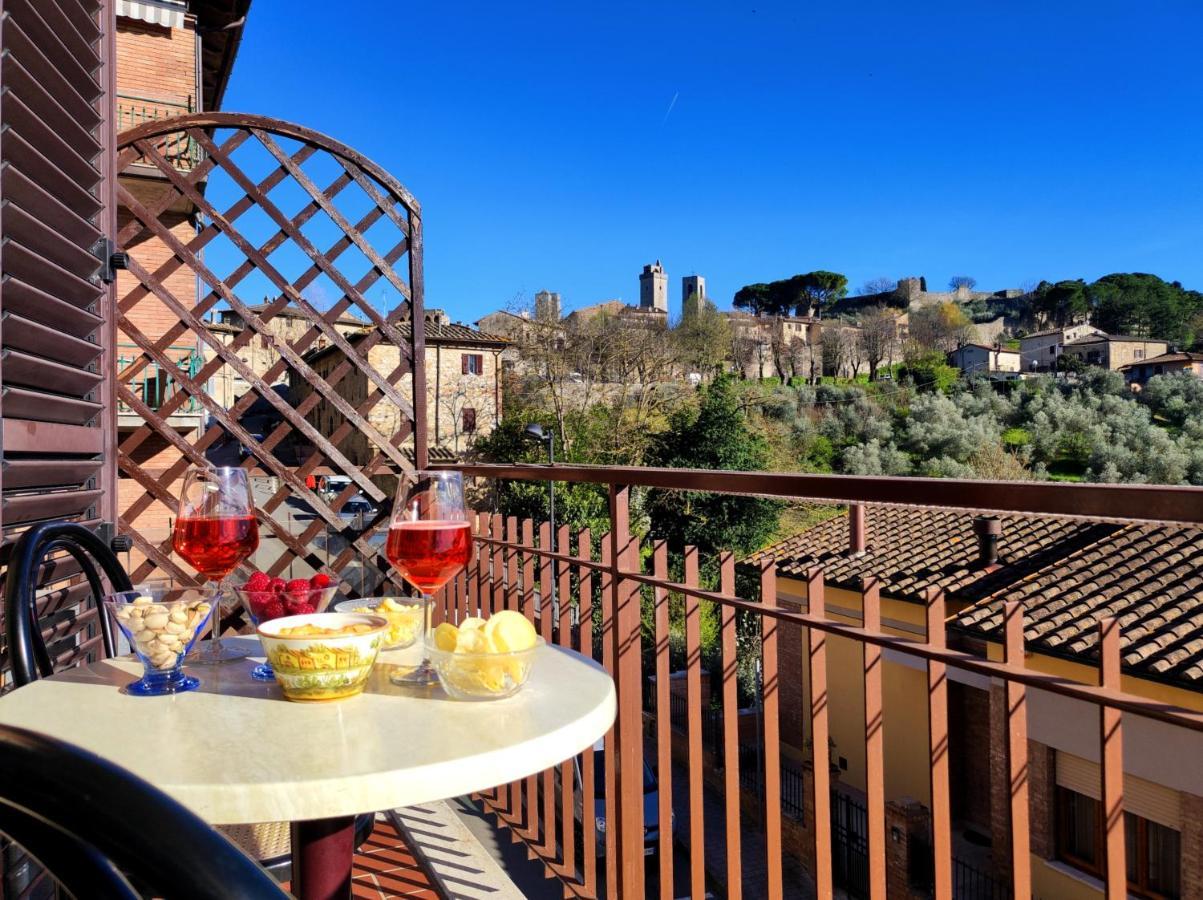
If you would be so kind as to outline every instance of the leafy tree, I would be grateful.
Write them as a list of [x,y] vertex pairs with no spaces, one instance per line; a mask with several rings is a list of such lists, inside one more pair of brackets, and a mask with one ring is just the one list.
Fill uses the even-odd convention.
[[957,383],[960,373],[955,367],[948,365],[945,355],[937,350],[911,356],[904,364],[900,372],[901,376],[908,379],[921,391],[932,391],[947,392]]
[[1203,379],[1186,372],[1159,375],[1150,379],[1139,396],[1140,401],[1149,407],[1156,416],[1179,428],[1185,426],[1190,418],[1203,416]]
[[[671,428],[658,437],[648,458],[651,465],[670,467],[727,470],[762,471],[767,467],[768,449],[763,435],[749,428],[745,415],[740,411],[732,380],[721,376],[702,389],[698,410],[683,409],[673,417]],[[668,539],[670,549],[679,553],[685,545],[696,545],[704,553],[730,549],[740,556],[763,546],[773,536],[778,524],[779,503],[759,498],[714,494],[697,491],[672,491],[653,489],[647,496],[645,508],[650,518],[652,537]]]
[[822,270],[817,270],[795,278],[801,278],[800,285],[803,301],[795,304],[795,313],[800,316],[808,314],[812,308],[820,313],[824,307],[846,296],[847,292],[847,278],[843,274]]
[[1087,291],[1090,303],[1095,310],[1095,323],[1109,333],[1132,334],[1166,340],[1181,345],[1190,345],[1197,338],[1193,328],[1195,315],[1203,310],[1203,296],[1200,292],[1185,290],[1179,282],[1167,283],[1155,275],[1140,273],[1116,273],[1103,277],[1089,285]]
[[953,351],[958,347],[977,339],[977,333],[972,323],[960,306],[951,301],[920,308],[911,313],[909,329],[911,340],[923,350],[936,350],[946,353]]
[[1086,283],[1080,279],[1059,281],[1053,284],[1042,280],[1031,294],[1031,307],[1033,311],[1045,317],[1050,324],[1057,327],[1084,321],[1089,313],[1090,306]]
[[949,281],[949,289],[955,291],[963,287],[968,291],[972,291],[977,285],[976,279],[967,275],[953,275]]

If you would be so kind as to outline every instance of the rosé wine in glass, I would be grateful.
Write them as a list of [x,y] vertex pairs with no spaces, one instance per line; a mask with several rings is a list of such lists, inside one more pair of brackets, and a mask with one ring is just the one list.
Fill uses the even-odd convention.
[[469,560],[472,544],[469,522],[464,521],[404,521],[392,525],[388,534],[386,556],[402,575],[424,594],[432,594],[440,589],[466,566]]
[[213,517],[202,516],[177,519],[174,527],[173,544],[175,551],[199,572],[211,580],[219,581],[230,573],[257,548],[259,541],[257,521],[254,515]]

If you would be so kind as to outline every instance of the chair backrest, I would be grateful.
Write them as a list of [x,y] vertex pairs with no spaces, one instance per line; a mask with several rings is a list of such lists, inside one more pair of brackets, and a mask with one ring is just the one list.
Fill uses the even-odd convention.
[[[103,608],[102,599],[105,594],[132,589],[129,578],[112,550],[90,530],[76,523],[62,521],[44,523],[28,529],[14,546],[7,571],[5,586],[5,635],[14,683],[19,686],[50,675],[66,664],[81,660],[94,650],[98,639],[102,642],[105,655],[115,655],[115,644],[112,626]],[[61,588],[72,599],[50,614],[52,628],[46,629],[41,620],[38,592],[46,564],[58,553],[64,565],[64,574],[53,578],[58,582],[69,576],[74,584]],[[49,630],[53,643],[52,649],[47,646],[44,630]],[[82,597],[77,592],[85,584],[89,593]],[[83,633],[85,626],[93,631],[92,637]],[[95,636],[94,624],[99,627],[99,638]]]
[[286,896],[269,874],[196,815],[146,781],[82,748],[24,729],[0,726],[0,827],[33,856],[75,897],[124,898],[163,896],[179,900],[215,900],[236,897],[246,900],[277,900]]

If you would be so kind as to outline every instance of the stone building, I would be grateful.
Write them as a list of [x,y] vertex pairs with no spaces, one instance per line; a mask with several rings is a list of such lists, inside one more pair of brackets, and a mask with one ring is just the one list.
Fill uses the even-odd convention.
[[706,291],[706,284],[704,276],[693,274],[682,277],[681,297],[682,309],[682,315],[686,316],[697,313],[708,298]]
[[[147,122],[202,110],[220,110],[251,0],[191,0],[156,0],[152,3],[117,0],[115,44],[116,127],[122,131]],[[179,317],[157,297],[147,293],[126,311],[130,327],[119,331],[114,362],[118,376],[139,403],[156,412],[179,394],[176,370],[195,376],[204,360],[201,343],[181,326]],[[131,258],[149,272],[158,273],[164,289],[188,308],[196,304],[198,283],[189,267],[178,264],[162,237],[139,226],[129,207],[118,207],[117,226]],[[144,421],[132,404],[119,400],[117,407],[118,443],[125,445],[124,458],[155,480],[180,460],[179,451],[156,433],[129,441]],[[118,510],[128,524],[154,542],[166,538],[168,522],[176,511],[147,495],[143,486],[119,469]],[[169,188],[168,177],[147,161],[137,160],[122,173],[118,183],[142,205],[153,207]],[[157,218],[172,237],[186,244],[195,236],[197,216],[193,203],[179,198]],[[162,138],[156,147],[180,172],[188,172],[202,160],[199,146],[182,134]],[[175,405],[165,422],[188,439],[204,424],[204,411],[197,401],[190,399]],[[163,367],[145,357],[135,338],[157,344],[169,335],[178,335],[164,352],[171,365]],[[116,296],[124,299],[139,282],[129,271],[117,271]]]
[[783,377],[813,377],[821,373],[822,364],[821,339],[824,323],[816,317],[761,316],[735,311],[726,314],[732,330],[734,367],[743,377],[758,378]]
[[667,314],[668,310],[668,293],[667,276],[661,263],[658,259],[654,264],[645,265],[639,277],[640,285],[640,309],[653,310]]
[[1112,370],[1118,370],[1127,365],[1140,362],[1167,353],[1168,342],[1138,337],[1101,334],[1090,334],[1068,342],[1064,345],[1062,355],[1075,358],[1084,365],[1101,367]]
[[1028,334],[1020,339],[1021,364],[1024,371],[1040,372],[1055,371],[1057,367],[1057,361],[1067,343],[1086,337],[1106,334],[1102,330],[1089,324],[1082,323],[1062,327],[1044,330]]
[[[441,310],[427,312],[425,366],[428,433],[432,451],[439,449],[459,455],[468,449],[474,440],[491,432],[500,421],[503,407],[500,357],[508,345],[506,339],[449,320]],[[371,410],[367,419],[384,436],[393,436],[405,420],[401,410],[383,398]],[[366,435],[354,429],[339,445],[343,453],[357,466],[365,465],[378,452]],[[369,396],[369,381],[363,372],[355,367],[337,386],[337,392],[355,407],[363,403]],[[392,343],[380,342],[368,350],[369,365],[377,371],[390,374],[401,366],[401,350]],[[322,400],[306,417],[322,435],[331,435],[346,419],[330,402]],[[323,379],[344,360],[345,354],[338,347],[329,346],[306,354],[306,361]],[[295,403],[299,403],[314,389],[293,372],[291,386]],[[411,389],[412,375],[404,374],[395,382],[404,397]],[[398,326],[403,334],[408,333],[409,322]],[[350,341],[356,345],[363,336],[351,335]]]

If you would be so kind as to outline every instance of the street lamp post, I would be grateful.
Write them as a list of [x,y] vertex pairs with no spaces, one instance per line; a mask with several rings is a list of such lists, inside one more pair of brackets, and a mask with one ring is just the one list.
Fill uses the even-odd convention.
[[[524,435],[528,440],[542,442],[546,447],[549,465],[555,465],[554,450],[554,428],[544,428],[540,423],[530,423],[525,426]],[[554,554],[556,548],[555,487],[554,479],[548,479],[549,517],[551,550]],[[550,596],[553,615],[557,599],[556,561],[552,559],[551,564],[552,571]]]

